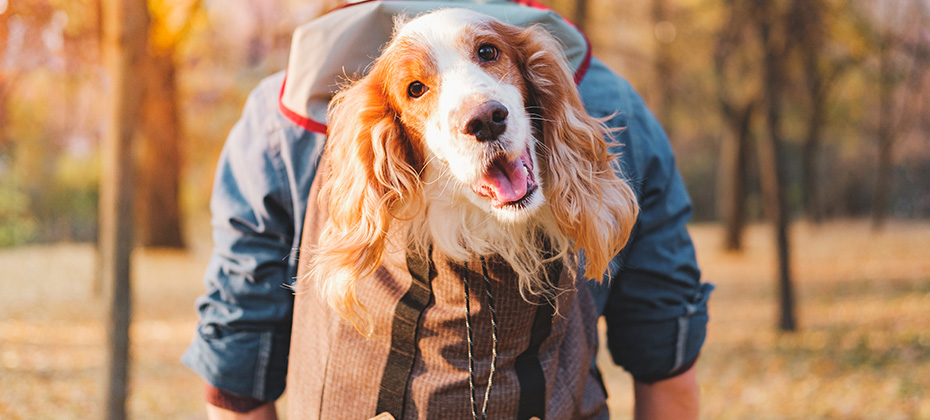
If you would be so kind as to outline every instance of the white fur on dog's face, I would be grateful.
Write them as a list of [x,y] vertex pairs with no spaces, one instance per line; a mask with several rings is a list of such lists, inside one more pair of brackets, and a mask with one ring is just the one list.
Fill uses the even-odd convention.
[[[426,178],[447,194],[451,193],[462,197],[504,222],[520,222],[533,214],[544,202],[531,120],[525,106],[526,87],[514,54],[506,42],[488,24],[486,16],[464,9],[447,9],[412,20],[401,27],[385,54],[400,48],[405,59],[394,68],[403,97],[397,110],[406,128],[420,134],[428,150]],[[478,129],[468,129],[470,123],[480,125],[481,113],[487,114],[489,106],[497,112],[494,122],[503,118],[504,127],[499,135],[474,134]],[[415,60],[422,61],[414,65],[403,65]]]
[[[547,296],[552,291],[545,267],[548,260],[561,259],[570,267],[574,250],[585,249],[585,276],[599,279],[628,238],[637,214],[636,198],[629,186],[617,176],[605,139],[611,132],[602,122],[586,113],[574,82],[573,73],[556,39],[541,26],[515,27],[466,9],[447,9],[422,16],[402,26],[366,76],[337,93],[330,104],[326,167],[319,197],[328,213],[312,262],[314,278],[323,300],[351,321],[361,318],[356,282],[376,272],[389,245],[412,245],[415,252],[425,253],[434,248],[453,261],[468,262],[479,256],[498,256],[512,268],[523,296]],[[391,238],[394,221],[406,221],[408,243],[396,243]]]

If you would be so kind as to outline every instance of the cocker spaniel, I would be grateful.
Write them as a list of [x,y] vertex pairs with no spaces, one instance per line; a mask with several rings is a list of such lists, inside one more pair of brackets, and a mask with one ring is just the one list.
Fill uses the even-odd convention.
[[410,222],[412,249],[436,247],[453,261],[466,261],[483,256],[499,256],[511,266],[524,298],[546,293],[544,263],[553,258],[567,259],[583,248],[586,277],[600,279],[609,262],[627,241],[638,211],[634,193],[619,175],[614,156],[608,151],[611,129],[585,112],[568,64],[557,41],[542,26],[515,27],[469,9],[438,10],[397,25],[393,39],[375,61],[368,74],[340,91],[331,102],[325,156],[329,163],[320,198],[329,215],[311,263],[316,274],[321,298],[354,324],[364,312],[356,295],[356,280],[372,273],[380,264],[392,225],[399,221]]

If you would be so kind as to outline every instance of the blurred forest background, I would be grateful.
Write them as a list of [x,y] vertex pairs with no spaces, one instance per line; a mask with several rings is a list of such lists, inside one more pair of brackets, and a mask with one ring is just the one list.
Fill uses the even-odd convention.
[[[767,154],[766,138],[777,136],[787,216],[817,221],[833,218],[872,217],[878,227],[887,218],[930,218],[929,82],[930,4],[925,0],[829,0],[756,2],[728,0],[653,0],[645,2],[553,0],[551,5],[586,29],[597,55],[635,85],[666,127],[678,154],[680,167],[696,204],[696,220],[759,220],[764,209],[758,154]],[[0,246],[95,239],[99,149],[106,114],[107,76],[102,65],[101,20],[99,0],[0,0],[0,237]],[[258,1],[149,0],[150,34],[144,71],[144,110],[137,137],[139,237],[144,246],[182,246],[183,214],[206,210],[215,158],[250,89],[262,77],[285,67],[291,30],[334,4],[309,0]]]
[[[702,384],[703,393],[727,395],[727,399],[708,399],[705,418],[897,418],[930,418],[930,326],[925,315],[930,297],[930,0],[551,0],[545,2],[586,30],[597,56],[633,83],[667,129],[695,206],[695,236],[706,277],[720,286],[712,303],[714,323],[727,333],[710,337],[701,379],[721,378],[721,383]],[[0,263],[0,390],[28,383],[22,392],[0,397],[0,418],[97,418],[85,397],[100,392],[88,384],[101,368],[101,356],[87,350],[102,341],[93,264],[98,228],[102,151],[112,87],[105,65],[101,0],[0,0]],[[285,67],[292,29],[339,3],[331,0],[148,0],[147,48],[138,71],[142,108],[135,134],[135,240],[141,268],[133,268],[143,297],[133,337],[144,343],[170,342],[154,360],[134,349],[134,357],[152,363],[133,371],[137,377],[163,372],[174,383],[196,388],[196,380],[176,363],[193,329],[192,303],[209,250],[208,205],[215,163],[225,137],[241,111],[246,96],[260,79]],[[168,384],[154,391],[137,384],[131,412],[144,419],[166,399],[184,407],[151,418],[200,418],[198,396]],[[842,379],[838,388],[805,382],[808,372]],[[799,328],[793,302],[801,292],[802,331],[789,336],[775,331]],[[80,389],[36,397],[62,380]],[[67,406],[70,414],[31,408],[37,401]],[[48,315],[37,315],[44,301],[71,302]],[[870,379],[879,385],[859,393],[848,389]],[[80,320],[74,329],[55,329],[62,319]],[[864,307],[873,316],[850,315],[851,305]],[[868,396],[888,394],[875,406],[868,406]],[[809,403],[804,411],[792,411],[790,401]],[[777,399],[764,383],[785,390]],[[29,359],[50,351],[45,364]]]

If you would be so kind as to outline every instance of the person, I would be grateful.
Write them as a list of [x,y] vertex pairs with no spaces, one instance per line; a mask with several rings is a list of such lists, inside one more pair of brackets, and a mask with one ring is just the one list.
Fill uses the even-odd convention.
[[[274,401],[284,393],[291,341],[294,295],[290,287],[297,274],[300,244],[308,197],[325,140],[325,130],[314,130],[313,119],[286,106],[285,72],[265,78],[250,94],[241,117],[231,131],[219,160],[211,202],[214,249],[203,280],[207,290],[196,302],[200,318],[196,334],[181,360],[204,379],[208,418],[212,419],[276,419]],[[691,216],[691,203],[677,169],[671,146],[662,128],[631,85],[595,58],[590,60],[578,86],[587,111],[596,117],[609,117],[608,126],[622,128],[615,136],[621,146],[620,163],[642,208],[629,243],[611,264],[608,283],[590,285],[598,311],[607,320],[607,344],[614,361],[633,375],[636,419],[697,419],[698,397],[695,364],[706,334],[707,302],[713,285],[701,282],[693,246],[685,225]],[[292,53],[287,79],[297,76],[295,61],[311,59]]]

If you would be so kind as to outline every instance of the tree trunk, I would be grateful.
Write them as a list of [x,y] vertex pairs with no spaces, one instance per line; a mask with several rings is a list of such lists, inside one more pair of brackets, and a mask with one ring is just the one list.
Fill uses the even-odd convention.
[[589,0],[576,0],[574,10],[573,23],[583,32],[588,30],[588,4]]
[[[768,135],[763,137],[759,150],[760,165],[765,207],[773,226],[775,234],[779,291],[779,328],[784,331],[796,331],[795,301],[791,276],[790,243],[788,228],[788,219],[783,189],[783,179],[780,159],[780,155],[779,112],[768,109],[767,114],[768,118],[767,127]],[[768,103],[767,108],[775,106]]]
[[[669,138],[674,140],[674,120],[672,116],[673,100],[674,72],[675,58],[671,49],[671,43],[674,39],[660,38],[657,31],[655,38],[656,52],[654,65],[655,77],[655,86],[658,93],[658,105],[655,110]],[[653,0],[652,16],[654,26],[658,29],[661,23],[665,28],[668,23],[668,6],[666,0]],[[666,32],[662,36],[670,36]]]
[[794,36],[802,53],[807,86],[807,93],[812,107],[807,120],[807,131],[803,145],[802,170],[803,205],[805,214],[812,223],[819,224],[823,218],[823,208],[820,188],[821,184],[820,171],[822,133],[826,120],[829,89],[838,74],[839,70],[834,68],[828,76],[825,66],[820,65],[824,51],[824,6],[820,1],[806,0],[796,2],[792,20],[798,34]]
[[144,0],[103,0],[104,44],[106,67],[109,71],[111,89],[108,106],[109,117],[103,145],[103,164],[100,191],[100,211],[98,256],[100,283],[109,291],[107,295],[108,307],[107,336],[106,419],[121,420],[126,417],[126,401],[128,385],[129,345],[129,328],[131,320],[131,301],[130,282],[132,242],[133,165],[132,140],[137,124],[141,99],[137,89],[140,62],[145,51],[148,22],[147,5]]
[[742,234],[745,223],[745,205],[747,193],[748,164],[750,157],[750,144],[751,122],[754,105],[750,103],[738,112],[734,112],[725,116],[732,134],[725,138],[721,146],[721,162],[720,187],[721,195],[719,204],[725,227],[724,249],[728,251],[738,251],[742,249]]
[[[11,76],[0,68],[0,155],[6,154],[6,149],[10,146],[9,127],[9,116],[8,99],[12,90]],[[8,17],[12,14],[13,10],[7,10],[6,13],[0,14],[0,34],[5,34],[9,32],[8,23]],[[0,57],[6,57],[7,41],[6,36],[4,35],[4,39],[0,40]]]
[[802,159],[803,173],[804,202],[805,212],[812,223],[819,224],[823,219],[823,206],[821,198],[819,172],[821,156],[822,130],[825,123],[826,101],[820,97],[814,97],[811,112],[808,119],[808,129],[803,148],[804,152]]
[[782,138],[781,129],[781,97],[784,87],[782,76],[784,72],[784,47],[773,36],[773,24],[771,19],[775,19],[775,14],[769,1],[758,1],[757,6],[760,38],[764,47],[764,79],[763,86],[765,97],[767,135],[763,137],[759,150],[760,166],[765,206],[773,225],[776,241],[779,293],[779,328],[784,331],[795,331],[797,327],[795,312],[795,301],[791,276],[790,247],[787,208],[784,195],[783,166],[780,159]]
[[893,65],[891,61],[891,48],[887,39],[881,42],[879,61],[879,94],[880,106],[879,111],[878,142],[878,156],[876,180],[874,185],[872,209],[872,229],[881,229],[886,221],[891,187],[892,153],[894,131],[893,126],[892,94],[895,84],[893,78]]
[[142,140],[138,163],[139,191],[137,206],[137,227],[141,245],[148,247],[184,248],[181,211],[179,199],[180,193],[180,177],[182,161],[180,143],[182,135],[173,50],[157,52],[150,46],[144,71],[146,85],[141,128]]
[[[0,73],[0,155],[6,154],[10,141],[8,130],[9,124],[8,100],[12,85],[7,82],[5,74]],[[2,50],[0,50],[0,56],[2,56]]]
[[734,1],[727,1],[724,5],[727,14],[724,25],[717,34],[713,54],[714,70],[717,99],[723,119],[728,129],[721,143],[720,156],[720,170],[718,174],[718,194],[717,210],[725,225],[724,238],[724,249],[728,251],[739,251],[742,247],[742,235],[746,216],[745,212],[752,129],[751,119],[756,106],[760,101],[755,94],[748,99],[740,99],[740,96],[748,96],[743,92],[731,92],[732,85],[743,86],[739,81],[734,83],[734,79],[744,75],[733,71],[730,63],[739,61],[748,48],[745,44],[745,35],[752,22],[751,8]]

